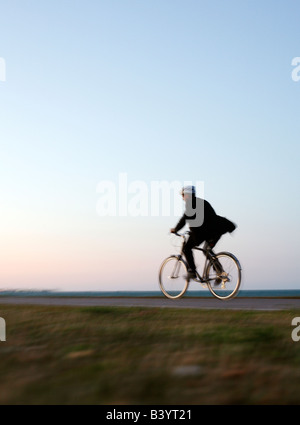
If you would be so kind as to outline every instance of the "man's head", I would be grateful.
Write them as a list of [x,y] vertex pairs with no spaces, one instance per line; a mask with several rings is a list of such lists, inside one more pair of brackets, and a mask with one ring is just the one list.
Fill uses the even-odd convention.
[[186,186],[182,188],[181,193],[182,196],[185,201],[192,198],[194,196],[196,196],[196,191],[195,186]]

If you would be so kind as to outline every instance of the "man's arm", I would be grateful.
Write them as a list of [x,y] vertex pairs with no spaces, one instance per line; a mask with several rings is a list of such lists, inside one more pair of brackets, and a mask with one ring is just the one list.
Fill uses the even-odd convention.
[[186,217],[184,214],[181,219],[179,221],[175,228],[171,229],[171,233],[176,233],[184,227],[186,223]]

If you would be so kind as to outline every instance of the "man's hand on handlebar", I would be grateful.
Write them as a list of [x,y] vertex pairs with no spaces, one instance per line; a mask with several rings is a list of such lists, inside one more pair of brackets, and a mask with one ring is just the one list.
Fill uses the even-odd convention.
[[191,234],[191,232],[189,231],[184,232],[183,234],[179,234],[179,233],[175,231],[175,228],[171,228],[170,231],[171,234],[174,234],[178,236],[184,237]]

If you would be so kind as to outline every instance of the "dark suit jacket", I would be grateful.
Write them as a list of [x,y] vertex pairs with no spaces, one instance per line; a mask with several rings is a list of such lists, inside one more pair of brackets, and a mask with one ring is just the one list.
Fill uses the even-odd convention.
[[186,203],[186,209],[184,214],[174,229],[176,233],[187,224],[189,225],[191,233],[197,238],[203,236],[207,239],[212,238],[219,238],[223,234],[235,231],[236,225],[226,218],[217,215],[208,201],[200,198],[193,197],[193,199],[189,199]]

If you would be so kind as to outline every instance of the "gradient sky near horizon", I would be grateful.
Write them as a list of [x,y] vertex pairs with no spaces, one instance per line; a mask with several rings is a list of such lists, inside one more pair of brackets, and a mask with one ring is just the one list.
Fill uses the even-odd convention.
[[118,190],[119,174],[126,173],[129,182],[178,181],[204,182],[204,197],[212,204],[218,214],[228,217],[239,226],[234,234],[224,236],[217,248],[232,251],[240,259],[244,272],[243,289],[299,289],[298,265],[300,224],[299,176],[300,82],[292,79],[292,59],[300,56],[300,3],[295,0],[139,0],[12,0],[0,2],[0,57],[5,60],[6,80],[0,84],[0,289],[112,290],[158,290],[158,269],[163,259],[175,251],[168,230],[177,223],[177,217],[104,217],[97,214],[97,185],[104,180],[113,182]]

